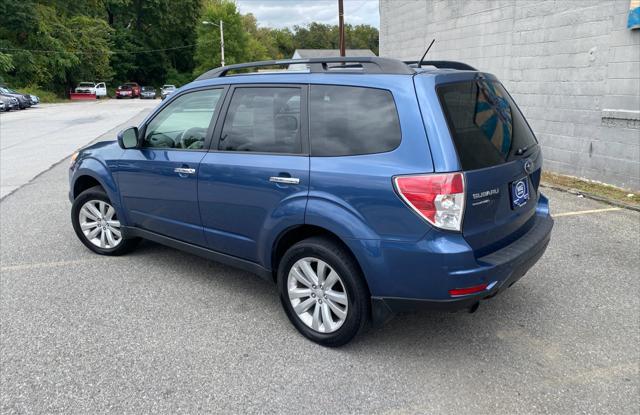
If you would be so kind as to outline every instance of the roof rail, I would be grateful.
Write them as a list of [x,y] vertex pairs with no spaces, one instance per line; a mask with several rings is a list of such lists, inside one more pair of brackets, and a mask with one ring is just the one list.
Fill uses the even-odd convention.
[[196,80],[203,80],[227,76],[229,71],[272,66],[303,65],[307,65],[311,73],[335,72],[344,71],[350,73],[354,73],[354,69],[363,69],[357,73],[378,74],[403,74],[410,75],[415,74],[414,70],[410,68],[403,62],[395,59],[376,57],[331,57],[327,58],[294,59],[263,61],[229,65],[213,69],[199,76]]
[[[433,66],[440,69],[447,69],[466,70],[477,71],[477,69],[465,63],[456,61],[439,61],[423,60],[420,65],[428,65]],[[404,61],[405,64],[411,67],[418,67],[418,61]]]

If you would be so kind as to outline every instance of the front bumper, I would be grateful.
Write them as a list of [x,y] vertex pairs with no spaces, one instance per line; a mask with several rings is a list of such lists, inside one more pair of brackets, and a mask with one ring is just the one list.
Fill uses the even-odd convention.
[[472,286],[479,282],[487,283],[487,288],[481,292],[469,295],[453,297],[449,296],[436,298],[416,298],[401,296],[372,296],[372,316],[374,325],[381,325],[397,313],[421,309],[448,311],[454,311],[473,308],[479,301],[493,297],[511,286],[526,274],[529,269],[542,257],[549,243],[554,221],[547,211],[538,213],[533,217],[534,222],[526,233],[510,244],[488,255],[474,259],[477,265],[464,270],[448,273],[444,280],[452,280],[469,281],[459,287]]

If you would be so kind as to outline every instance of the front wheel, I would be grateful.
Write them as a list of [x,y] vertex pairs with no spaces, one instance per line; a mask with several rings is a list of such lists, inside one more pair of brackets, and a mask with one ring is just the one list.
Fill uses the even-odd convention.
[[130,251],[137,244],[138,240],[126,238],[122,231],[120,222],[115,209],[107,195],[101,187],[97,186],[84,191],[74,200],[71,211],[72,224],[76,234],[83,244],[91,250],[102,255],[121,255]]
[[282,258],[278,271],[278,287],[282,304],[289,319],[299,332],[311,340],[324,346],[337,347],[346,344],[365,328],[370,312],[370,295],[359,268],[354,259],[338,244],[330,239],[321,237],[314,237],[302,241],[291,247]]

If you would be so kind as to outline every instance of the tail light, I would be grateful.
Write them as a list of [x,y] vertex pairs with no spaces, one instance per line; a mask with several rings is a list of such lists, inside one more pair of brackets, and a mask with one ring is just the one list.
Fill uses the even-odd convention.
[[448,291],[451,296],[461,296],[473,294],[484,291],[487,287],[487,284],[483,284],[479,285],[470,287],[454,289],[451,289]]
[[464,180],[463,173],[457,172],[455,173],[397,176],[393,179],[396,190],[407,204],[417,213],[433,225],[441,229],[461,231],[465,199]]

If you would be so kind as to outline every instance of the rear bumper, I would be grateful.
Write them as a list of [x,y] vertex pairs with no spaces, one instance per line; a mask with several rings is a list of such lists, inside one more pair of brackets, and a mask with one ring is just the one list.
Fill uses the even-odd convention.
[[[545,210],[535,215],[535,222],[528,231],[517,240],[501,249],[483,257],[476,258],[477,266],[451,273],[445,273],[444,279],[448,280],[449,287],[453,288],[450,281],[481,281],[489,285],[481,292],[474,294],[456,297],[444,296],[434,299],[391,296],[372,296],[372,314],[374,325],[381,325],[392,317],[395,313],[423,309],[447,311],[454,311],[471,308],[476,305],[479,301],[493,297],[511,286],[516,282],[542,257],[549,243],[554,221]],[[471,286],[475,284],[468,283],[458,287]]]

